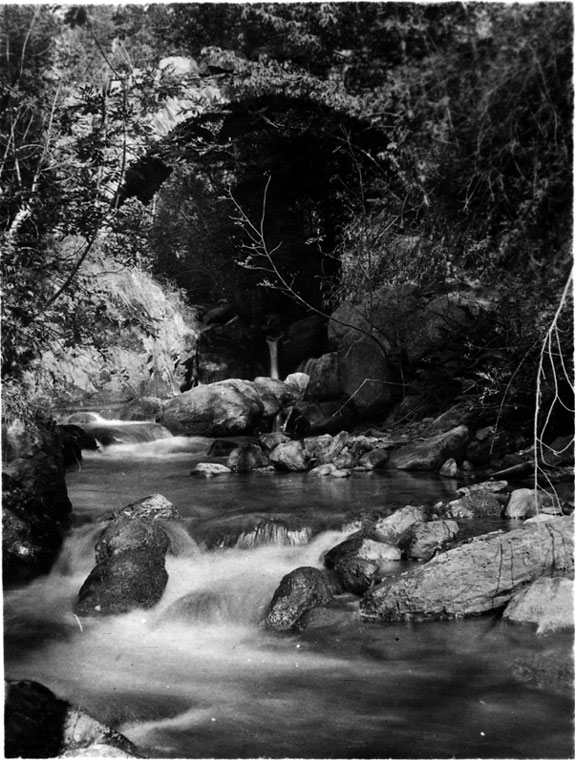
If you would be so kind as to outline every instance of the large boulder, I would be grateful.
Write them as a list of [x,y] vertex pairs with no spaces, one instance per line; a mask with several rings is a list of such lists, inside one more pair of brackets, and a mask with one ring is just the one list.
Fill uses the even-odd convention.
[[65,467],[60,438],[55,431],[46,426],[38,427],[17,420],[3,425],[2,507],[3,511],[2,553],[4,582],[9,583],[31,578],[48,571],[59,553],[64,535],[70,524],[72,509],[65,482]]
[[75,607],[77,613],[83,615],[104,615],[125,613],[137,608],[150,608],[160,600],[168,580],[168,575],[165,568],[165,556],[170,544],[168,536],[155,520],[132,518],[125,515],[114,520],[106,527],[96,545],[96,565],[80,589],[78,601]]
[[282,578],[264,615],[263,622],[266,628],[279,632],[297,629],[301,625],[303,616],[315,607],[326,605],[332,600],[332,593],[325,573],[315,567],[299,567]]
[[311,360],[311,365],[309,373],[310,380],[305,393],[305,399],[308,401],[322,401],[338,399],[342,396],[342,390],[340,386],[338,367],[338,352],[330,352],[321,356],[315,360]]
[[29,758],[62,757],[139,757],[133,744],[119,733],[101,723],[82,710],[57,697],[54,693],[41,684],[33,681],[7,681],[5,685],[5,713],[4,718],[5,758],[25,757]]
[[513,623],[528,624],[536,627],[537,634],[542,634],[563,631],[572,631],[574,627],[574,579],[559,577],[541,577],[512,597],[503,614],[503,619]]
[[163,408],[161,423],[173,434],[216,436],[242,434],[252,432],[261,423],[264,413],[264,404],[253,383],[245,380],[229,379],[207,385],[198,386],[166,401]]
[[388,463],[397,469],[408,470],[427,470],[438,471],[447,459],[452,458],[459,462],[463,460],[467,444],[470,439],[470,431],[464,424],[443,433],[439,434],[419,443],[415,443],[404,446],[392,452]]
[[384,351],[373,340],[367,339],[358,339],[351,345],[340,349],[338,353],[338,380],[342,393],[347,396],[352,407],[361,417],[380,415],[389,410],[398,397],[399,390],[398,379]]
[[509,532],[495,532],[478,537],[438,555],[419,569],[387,579],[361,599],[360,609],[361,617],[382,622],[470,616],[492,611],[505,606],[516,591],[524,585],[544,575],[571,576],[574,568],[573,547],[573,519],[560,517],[541,523],[528,524]]

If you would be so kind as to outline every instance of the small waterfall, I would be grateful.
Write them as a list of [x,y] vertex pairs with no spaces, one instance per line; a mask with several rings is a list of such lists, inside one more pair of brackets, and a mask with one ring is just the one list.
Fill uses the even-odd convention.
[[270,357],[270,377],[274,379],[279,379],[278,354],[278,343],[279,339],[275,339],[267,338],[266,341],[268,346]]
[[300,546],[308,543],[312,534],[312,529],[308,527],[297,529],[290,529],[284,525],[269,521],[259,524],[252,529],[241,533],[236,542],[235,547],[241,549],[251,549],[257,546],[268,545],[270,544],[278,546]]

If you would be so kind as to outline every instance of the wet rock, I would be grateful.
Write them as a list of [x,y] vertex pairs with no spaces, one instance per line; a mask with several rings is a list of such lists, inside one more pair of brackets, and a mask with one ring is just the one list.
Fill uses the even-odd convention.
[[573,518],[559,517],[545,523],[526,525],[508,532],[495,532],[478,537],[438,555],[421,567],[395,577],[384,579],[382,583],[362,598],[360,605],[362,618],[384,622],[391,622],[412,619],[420,620],[444,617],[460,617],[488,612],[505,606],[516,591],[524,585],[544,575],[561,576],[572,576],[574,566],[573,555]]
[[488,481],[484,481],[467,486],[462,487],[457,490],[457,493],[463,495],[472,493],[478,491],[497,493],[507,490],[508,482],[505,480],[490,480]]
[[331,476],[337,469],[333,463],[326,463],[317,466],[313,468],[309,471],[309,474],[321,477]]
[[563,631],[572,631],[574,627],[574,583],[573,579],[558,577],[553,578],[543,577],[538,579],[512,597],[503,614],[503,619],[513,623],[535,625],[537,634],[553,633]]
[[425,507],[408,505],[397,510],[390,515],[379,519],[374,523],[370,533],[372,537],[379,541],[386,541],[392,543],[396,543],[406,530],[419,523],[424,522],[428,519],[428,511]]
[[208,457],[219,457],[228,456],[237,446],[237,442],[234,440],[222,440],[218,439],[213,442],[210,447],[208,451]]
[[122,508],[104,515],[100,520],[112,520],[121,517],[125,517],[155,520],[159,519],[166,520],[176,520],[181,519],[181,515],[171,502],[167,498],[160,494],[152,494]]
[[96,545],[96,565],[80,589],[78,601],[75,607],[77,613],[83,615],[103,615],[124,613],[136,608],[150,608],[160,600],[168,580],[168,575],[165,568],[165,556],[170,544],[167,534],[155,521],[138,519],[122,516],[110,523],[103,532]]
[[345,558],[352,556],[371,561],[375,563],[382,568],[387,567],[388,563],[401,560],[401,552],[398,547],[392,544],[378,541],[359,535],[350,538],[332,548],[325,556],[325,563],[328,568],[333,568],[337,570],[339,563]]
[[2,555],[4,583],[33,578],[49,570],[59,553],[64,535],[70,524],[72,509],[65,482],[65,466],[60,439],[56,432],[47,427],[38,428],[19,421],[3,425],[2,506],[3,510]]
[[452,542],[459,532],[459,525],[453,520],[440,520],[424,523],[419,523],[411,527],[402,538],[400,542],[400,547],[403,551],[407,559],[417,560],[426,562]]
[[231,452],[226,462],[227,466],[232,472],[247,473],[251,472],[255,469],[267,466],[269,457],[265,456],[260,446],[256,444],[245,444],[238,447]]
[[232,473],[231,472],[230,468],[222,464],[214,463],[198,463],[194,469],[190,473],[192,476],[202,478],[210,478]]
[[315,567],[300,567],[283,577],[275,592],[262,621],[267,629],[279,632],[297,629],[304,615],[312,609],[316,607],[328,604],[332,598],[332,593],[325,573]]
[[74,757],[78,756],[95,757],[140,757],[132,743],[120,734],[96,720],[82,710],[55,696],[49,689],[34,681],[7,681],[5,688],[5,716],[4,725],[6,757]]
[[304,442],[305,449],[310,458],[315,459],[320,464],[333,462],[339,456],[350,439],[350,435],[346,431],[342,431],[334,436],[327,434],[316,436],[306,438]]
[[452,458],[459,462],[463,460],[465,449],[470,437],[469,429],[462,425],[443,433],[439,434],[425,441],[404,446],[392,453],[389,461],[390,465],[398,469],[407,470],[438,470],[447,459]]
[[503,505],[492,492],[473,491],[450,503],[445,506],[442,511],[443,515],[450,518],[458,519],[479,518],[497,518],[501,517],[503,509]]
[[166,401],[163,408],[161,423],[173,434],[216,436],[249,433],[259,425],[264,416],[264,404],[253,383],[245,380],[229,379],[206,385],[198,386]]
[[274,448],[270,455],[269,461],[275,469],[286,471],[306,471],[308,468],[308,458],[302,443],[299,441],[288,441],[290,442],[280,444]]
[[443,477],[452,479],[456,479],[458,475],[458,466],[456,461],[452,457],[444,462],[439,471],[439,475]]
[[550,514],[561,514],[561,506],[558,500],[554,497],[541,491],[536,491],[533,489],[521,488],[513,490],[510,496],[504,514],[509,519],[525,519],[534,516],[540,512]]
[[266,433],[260,436],[257,443],[259,444],[264,453],[269,454],[279,443],[286,443],[290,441],[290,438],[281,432],[274,432],[270,433]]
[[382,575],[380,565],[376,562],[359,556],[354,554],[350,554],[343,557],[335,566],[335,570],[342,587],[346,591],[361,596],[381,580]]
[[358,462],[358,468],[365,470],[373,470],[381,468],[386,464],[389,458],[389,452],[383,448],[376,448],[362,455]]
[[294,386],[278,379],[267,377],[256,377],[253,382],[256,388],[260,394],[268,394],[273,396],[279,403],[281,407],[294,404],[298,399],[300,394]]

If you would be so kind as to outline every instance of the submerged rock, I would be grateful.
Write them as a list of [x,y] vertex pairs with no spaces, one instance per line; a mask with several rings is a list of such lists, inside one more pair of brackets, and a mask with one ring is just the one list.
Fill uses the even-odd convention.
[[558,577],[551,578],[543,577],[536,580],[529,586],[512,597],[503,614],[503,619],[513,623],[535,625],[537,634],[542,634],[574,630],[574,583],[573,579]]
[[230,468],[225,465],[217,463],[198,463],[195,468],[191,471],[190,475],[201,478],[209,478],[232,473],[231,472]]
[[574,566],[573,553],[573,519],[560,517],[546,522],[526,525],[509,532],[496,532],[487,534],[455,547],[435,557],[422,567],[392,578],[387,578],[378,586],[362,598],[360,607],[362,618],[383,622],[446,617],[460,617],[488,612],[505,606],[515,591],[525,584],[543,575],[572,575]]
[[168,580],[168,575],[165,568],[165,556],[170,545],[167,533],[154,521],[122,516],[111,522],[103,532],[96,546],[96,565],[80,589],[78,601],[75,607],[77,613],[83,615],[104,615],[125,613],[137,608],[150,608],[160,600]]
[[48,688],[34,681],[7,681],[5,688],[5,719],[4,723],[5,745],[5,757],[81,757],[139,757],[135,747],[129,740],[109,727],[101,723],[82,710],[57,697]]
[[279,632],[297,629],[304,615],[312,609],[316,607],[328,604],[332,599],[332,592],[325,573],[315,567],[299,567],[283,577],[271,600],[263,619],[266,628]]

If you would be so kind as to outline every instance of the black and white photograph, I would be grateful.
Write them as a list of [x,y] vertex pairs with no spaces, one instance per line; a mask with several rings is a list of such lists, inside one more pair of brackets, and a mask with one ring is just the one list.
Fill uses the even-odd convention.
[[133,758],[195,760],[574,760],[574,573],[573,22],[573,2],[343,2],[0,3],[0,188],[3,664],[5,689],[0,756],[7,758]]

